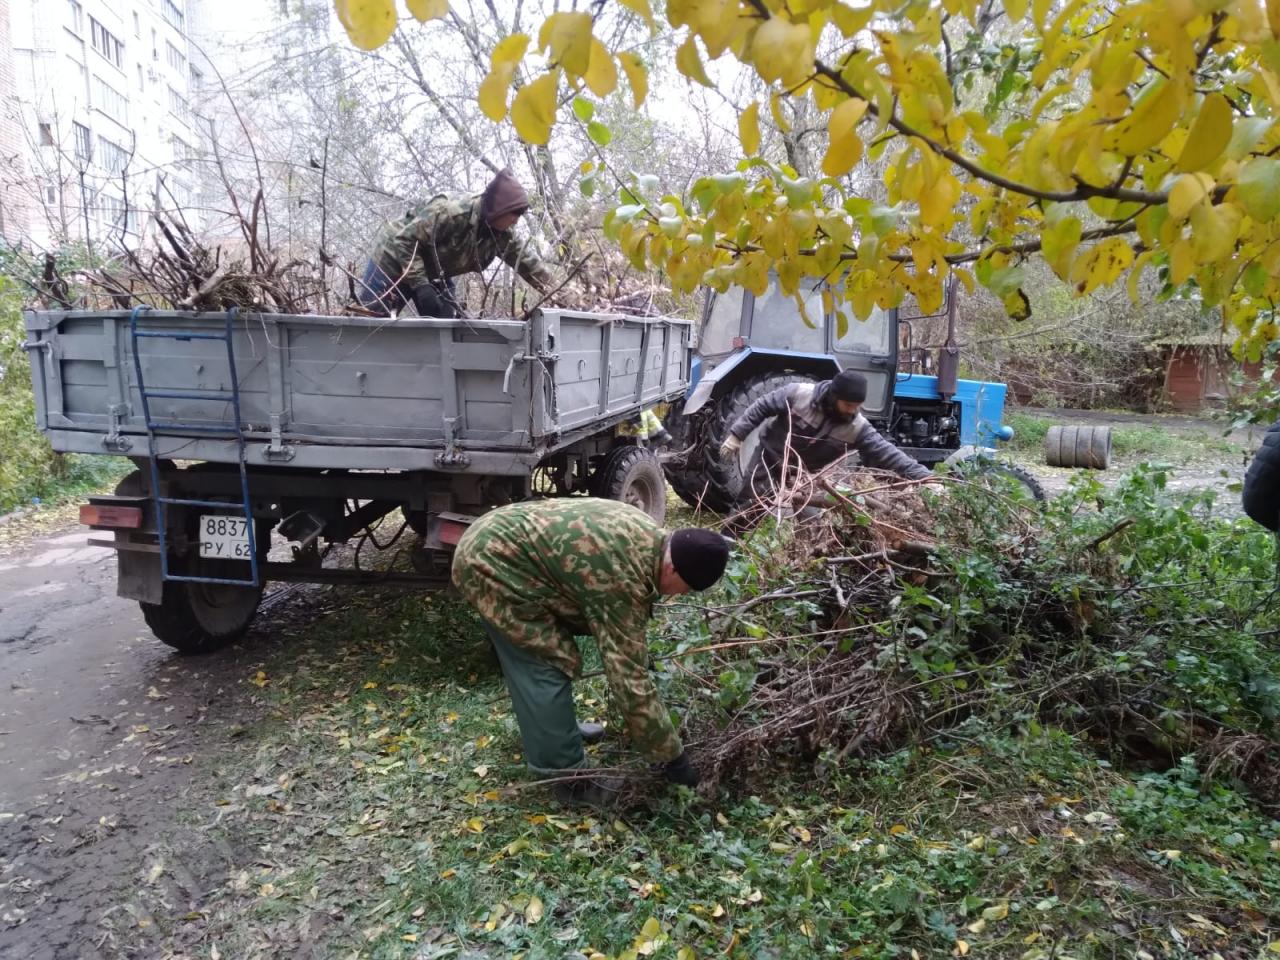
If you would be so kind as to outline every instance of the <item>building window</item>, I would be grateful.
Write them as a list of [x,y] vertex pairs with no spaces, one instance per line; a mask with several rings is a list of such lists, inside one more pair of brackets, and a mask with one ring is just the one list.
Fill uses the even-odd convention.
[[56,205],[58,201],[58,187],[54,184],[45,184],[42,191],[43,199],[46,204],[52,206]]
[[92,147],[91,134],[88,127],[77,122],[73,122],[75,156],[78,160],[89,161],[92,155]]
[[54,144],[54,139],[51,124],[43,122],[39,124],[39,137],[41,146],[50,146]]
[[139,14],[134,10],[132,14],[134,27],[135,37],[141,37],[140,19]]
[[153,27],[152,34],[153,60],[158,60],[158,35],[157,30]]
[[94,18],[90,16],[91,34],[91,41],[94,48],[105,58],[119,68],[123,70],[123,43]]
[[97,160],[100,166],[109,173],[116,174],[123,173],[129,161],[129,154],[120,145],[100,135],[97,138],[98,156]]
[[119,197],[103,192],[98,193],[96,205],[99,222],[109,228],[128,230],[128,210],[123,200]]
[[76,0],[68,0],[69,8],[68,28],[77,35],[82,34],[83,30],[83,9],[81,3]]
[[105,114],[123,125],[127,125],[127,99],[102,79],[95,75],[93,79],[93,96],[94,106]]
[[180,31],[184,31],[184,15],[182,7],[174,0],[163,0],[163,14],[165,18],[169,23]]
[[199,94],[203,92],[204,82],[204,76],[202,72],[192,65],[190,72],[190,91],[195,94]]
[[140,91],[145,89],[144,72],[142,64],[138,62],[137,67],[137,76],[138,88]]
[[166,42],[166,52],[169,65],[180,75],[185,74],[187,58],[175,45],[170,42]]
[[170,112],[173,114],[185,124],[190,125],[191,121],[190,109],[188,101],[172,87],[168,87]]
[[[68,60],[71,66],[72,71],[80,77],[80,81],[78,85],[78,90],[83,90],[84,101],[87,105],[90,97],[89,76],[87,68],[83,62],[69,55]],[[83,41],[80,46],[83,47]],[[83,50],[81,54],[83,57]]]

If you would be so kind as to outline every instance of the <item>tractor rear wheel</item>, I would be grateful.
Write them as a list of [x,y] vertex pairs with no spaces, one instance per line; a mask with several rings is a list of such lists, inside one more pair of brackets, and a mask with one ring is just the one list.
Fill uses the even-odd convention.
[[683,432],[671,431],[678,441],[672,446],[689,448],[683,460],[667,463],[667,476],[674,490],[690,506],[728,515],[735,510],[745,479],[745,471],[753,456],[761,433],[768,426],[769,420],[746,437],[738,456],[727,463],[721,461],[720,448],[729,435],[729,428],[752,403],[775,390],[793,383],[812,383],[814,378],[800,374],[760,374],[744,381],[721,397],[714,405],[699,411],[692,417],[684,418]]

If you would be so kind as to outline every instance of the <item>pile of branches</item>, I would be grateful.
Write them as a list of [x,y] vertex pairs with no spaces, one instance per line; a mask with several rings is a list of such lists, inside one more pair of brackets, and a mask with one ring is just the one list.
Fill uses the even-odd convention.
[[180,211],[157,209],[153,214],[156,242],[133,248],[125,247],[117,261],[85,271],[85,278],[117,307],[125,308],[140,304],[198,311],[221,311],[233,307],[260,312],[287,313],[323,312],[329,301],[322,273],[313,263],[276,252],[260,237],[265,217],[263,192],[258,190],[247,216],[238,214],[241,237],[234,245],[212,244],[196,237]]
[[[689,603],[682,635],[700,621],[704,636],[659,657],[677,665],[673,689],[684,695],[684,740],[709,792],[720,785],[755,790],[795,765],[822,776],[846,760],[880,755],[913,745],[1034,723],[1082,734],[1112,759],[1146,768],[1169,766],[1194,753],[1207,773],[1239,777],[1265,807],[1280,812],[1280,733],[1274,704],[1280,685],[1280,655],[1268,638],[1280,634],[1275,559],[1265,535],[1208,514],[1208,501],[1174,503],[1157,475],[1137,476],[1117,492],[1080,488],[1046,509],[1019,498],[993,474],[964,474],[925,484],[838,465],[813,476],[800,469],[784,487],[750,508],[766,522],[739,546],[751,572],[725,588],[733,601],[703,608]],[[1204,657],[1204,665],[1177,666],[1187,650]],[[1223,562],[1232,549],[1243,559]]]

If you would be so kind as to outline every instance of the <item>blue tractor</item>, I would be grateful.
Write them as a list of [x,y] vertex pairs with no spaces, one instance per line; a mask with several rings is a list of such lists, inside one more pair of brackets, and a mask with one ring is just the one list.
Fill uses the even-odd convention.
[[969,462],[1017,481],[1026,494],[1041,502],[1045,494],[1035,478],[1020,467],[991,458],[996,442],[1013,438],[1012,428],[1002,424],[1006,385],[958,378],[959,355],[955,340],[956,294],[951,287],[946,298],[948,337],[936,360],[924,350],[911,347],[911,322],[892,310],[875,310],[867,320],[848,322],[823,308],[821,284],[813,283],[802,290],[810,323],[803,321],[793,298],[782,294],[775,283],[760,298],[737,286],[720,295],[708,290],[699,330],[689,389],[684,405],[668,414],[668,427],[676,441],[665,465],[669,483],[688,504],[722,513],[733,512],[756,441],[756,433],[747,438],[737,459],[723,463],[718,452],[730,426],[753,401],[792,381],[827,379],[843,368],[857,369],[868,378],[868,395],[862,412],[891,441],[924,464]]

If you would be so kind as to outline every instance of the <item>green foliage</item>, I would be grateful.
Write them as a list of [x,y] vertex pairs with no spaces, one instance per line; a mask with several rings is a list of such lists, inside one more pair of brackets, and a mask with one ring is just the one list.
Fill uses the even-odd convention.
[[[26,336],[21,310],[23,303],[21,288],[15,276],[3,271],[20,269],[10,255],[0,248],[0,513],[30,502],[35,498],[44,499],[98,489],[112,484],[129,469],[127,461],[112,457],[68,456],[56,454],[37,428],[28,353],[21,348]],[[72,249],[62,267],[67,270],[83,259],[83,255]]]

